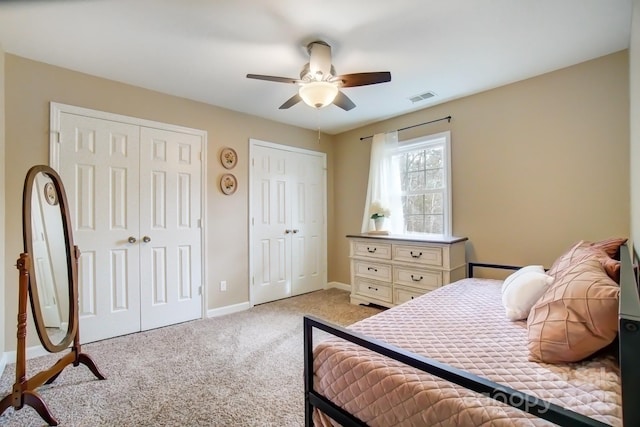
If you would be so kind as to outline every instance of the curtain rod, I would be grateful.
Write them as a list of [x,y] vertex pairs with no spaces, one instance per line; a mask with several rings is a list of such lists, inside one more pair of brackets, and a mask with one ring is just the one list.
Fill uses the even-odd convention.
[[[418,124],[398,129],[395,131],[401,131],[424,125],[433,123],[438,122],[444,120],[448,120],[449,124],[453,116],[450,115],[449,116]],[[360,139],[361,141],[367,139],[371,138],[374,136],[372,135],[368,136],[362,137]]]

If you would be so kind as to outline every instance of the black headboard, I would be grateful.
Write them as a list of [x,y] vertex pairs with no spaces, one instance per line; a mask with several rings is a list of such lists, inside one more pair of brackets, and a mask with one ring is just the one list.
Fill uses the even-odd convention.
[[626,244],[621,247],[620,257],[621,263],[619,317],[619,348],[623,406],[623,421],[625,426],[640,426],[640,406],[637,399],[640,393],[640,299],[637,280],[634,268],[638,260],[636,255],[632,258],[630,248]]

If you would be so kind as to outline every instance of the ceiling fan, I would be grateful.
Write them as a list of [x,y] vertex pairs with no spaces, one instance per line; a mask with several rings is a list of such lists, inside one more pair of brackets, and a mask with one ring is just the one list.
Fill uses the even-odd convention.
[[291,97],[278,108],[287,109],[303,100],[309,106],[319,109],[333,104],[347,111],[353,109],[356,105],[339,89],[344,88],[369,85],[387,82],[391,80],[391,72],[372,72],[337,75],[331,61],[331,47],[324,41],[315,41],[307,44],[307,51],[310,57],[309,63],[305,64],[298,79],[292,78],[252,74],[247,74],[247,78],[277,82],[296,84],[300,86],[298,93]]

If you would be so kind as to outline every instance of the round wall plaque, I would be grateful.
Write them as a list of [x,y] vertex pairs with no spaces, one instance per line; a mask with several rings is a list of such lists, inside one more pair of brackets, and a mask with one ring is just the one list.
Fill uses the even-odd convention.
[[57,205],[58,201],[57,193],[54,184],[51,182],[47,182],[44,187],[44,193],[45,199],[49,205]]
[[230,174],[224,174],[221,178],[220,183],[220,187],[222,191],[225,195],[231,195],[236,191],[237,187],[237,181],[234,175]]
[[223,166],[227,169],[231,169],[236,166],[237,160],[237,153],[231,148],[227,147],[222,149],[220,158]]

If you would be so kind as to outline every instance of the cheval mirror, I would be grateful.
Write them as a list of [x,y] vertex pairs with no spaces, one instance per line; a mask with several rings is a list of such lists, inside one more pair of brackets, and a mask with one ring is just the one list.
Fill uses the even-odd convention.
[[[11,406],[16,410],[21,409],[25,404],[31,406],[50,425],[58,425],[57,419],[53,417],[44,401],[35,390],[42,385],[52,383],[67,365],[77,366],[84,363],[99,380],[105,379],[89,355],[82,353],[79,339],[77,270],[80,252],[73,241],[69,209],[63,184],[58,174],[49,166],[37,165],[29,170],[25,180],[23,194],[23,229],[24,251],[16,262],[19,273],[19,287],[16,362],[16,381],[11,392],[0,401],[0,415]],[[71,350],[48,369],[27,378],[26,364],[27,299],[30,300],[34,324],[42,346],[51,354]]]

